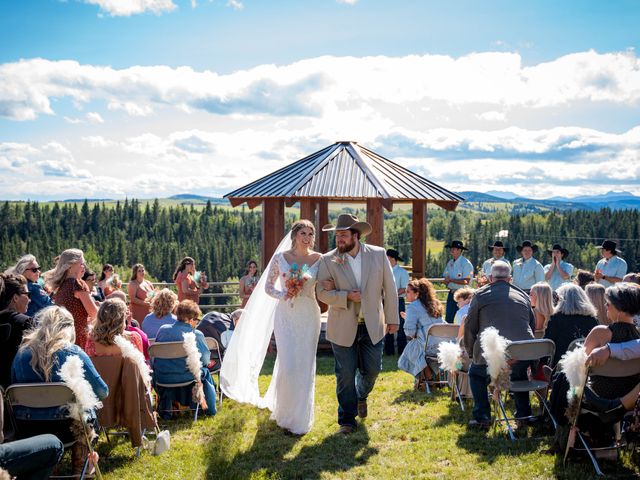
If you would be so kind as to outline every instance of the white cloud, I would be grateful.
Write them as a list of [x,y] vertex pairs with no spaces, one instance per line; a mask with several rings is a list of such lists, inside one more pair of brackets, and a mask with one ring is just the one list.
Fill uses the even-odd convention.
[[492,111],[488,111],[480,114],[476,114],[476,118],[481,119],[479,120],[493,121],[504,122],[506,119],[506,114],[502,112]]
[[157,15],[175,10],[177,7],[172,0],[84,0],[86,3],[99,6],[102,11],[112,16],[129,16],[149,12]]
[[352,5],[354,5],[356,4],[358,0],[337,0],[337,3]]
[[100,124],[104,123],[104,120],[100,114],[96,112],[88,112],[85,117],[89,123]]
[[227,6],[232,8],[236,10],[242,10],[244,7],[243,3],[239,0],[228,0],[227,5]]

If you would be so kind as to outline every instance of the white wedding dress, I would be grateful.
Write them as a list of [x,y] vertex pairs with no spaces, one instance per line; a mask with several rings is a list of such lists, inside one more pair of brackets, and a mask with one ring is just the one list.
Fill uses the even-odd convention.
[[[288,235],[281,243],[251,296],[231,339],[223,360],[221,372],[221,388],[228,397],[240,402],[253,404],[261,408],[269,408],[272,413],[271,417],[280,427],[299,435],[307,433],[312,428],[314,417],[314,404],[316,357],[317,344],[320,331],[320,312],[315,295],[315,287],[319,262],[309,267],[307,272],[308,278],[301,293],[293,301],[284,299],[286,290],[285,283],[289,276],[291,267],[281,253],[292,246]],[[276,332],[277,354],[271,382],[264,397],[261,397],[258,387],[258,380],[272,332]]]

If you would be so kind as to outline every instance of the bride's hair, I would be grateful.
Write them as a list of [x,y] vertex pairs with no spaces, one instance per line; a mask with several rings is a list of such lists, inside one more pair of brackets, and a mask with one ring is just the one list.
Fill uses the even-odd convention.
[[315,237],[315,228],[314,224],[310,221],[305,219],[302,219],[297,221],[292,225],[291,230],[290,236],[292,243],[292,248],[295,247],[295,238],[298,232],[304,228],[310,228],[312,231],[312,233]]

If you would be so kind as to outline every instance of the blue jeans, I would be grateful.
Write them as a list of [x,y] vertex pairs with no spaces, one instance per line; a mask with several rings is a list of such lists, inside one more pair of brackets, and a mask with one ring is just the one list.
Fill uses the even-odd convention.
[[335,362],[336,390],[339,405],[338,412],[338,424],[343,425],[356,426],[357,402],[366,400],[374,386],[376,378],[382,369],[382,353],[384,340],[380,340],[376,345],[372,343],[365,325],[360,323],[357,330],[356,337],[351,347],[345,347],[332,343]]
[[[395,355],[395,344],[397,341],[398,355],[401,355],[407,344],[407,339],[404,330],[405,319],[400,316],[400,325],[397,334],[386,334],[384,338],[384,355]],[[398,297],[399,312],[405,312],[405,299],[402,297]]]
[[446,308],[445,321],[450,324],[454,322],[455,315],[459,309],[457,303],[454,299],[454,292],[450,290],[447,297]]
[[49,478],[53,469],[61,459],[64,452],[63,444],[58,438],[50,434],[46,434],[3,444],[0,445],[0,467],[8,471],[10,475],[25,479],[36,480]]
[[[180,387],[159,387],[154,385],[158,395],[158,410],[160,417],[166,420],[172,417],[170,410],[172,409],[172,403],[175,401],[182,405],[186,405],[193,409],[197,408],[192,399],[192,386]],[[216,407],[217,397],[215,387],[215,383],[207,367],[201,367],[201,379],[203,386],[203,391],[208,408],[202,412],[206,415],[215,415],[217,411],[217,405]]]
[[[490,380],[487,374],[487,369],[486,365],[480,365],[472,363],[469,369],[469,382],[474,401],[474,405],[472,415],[475,420],[486,423],[491,421],[491,409],[488,394],[487,386]],[[512,393],[516,408],[515,418],[527,417],[531,415],[531,409],[529,397],[529,392]],[[522,361],[513,365],[510,377],[512,381],[523,380],[527,380],[527,369],[530,365],[530,361]]]

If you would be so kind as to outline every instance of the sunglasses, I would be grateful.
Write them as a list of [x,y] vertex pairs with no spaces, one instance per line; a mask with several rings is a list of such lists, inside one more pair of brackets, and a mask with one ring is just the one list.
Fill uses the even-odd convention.
[[40,271],[41,271],[41,267],[35,267],[33,268],[28,268],[24,271],[32,271],[30,272],[36,273]]

